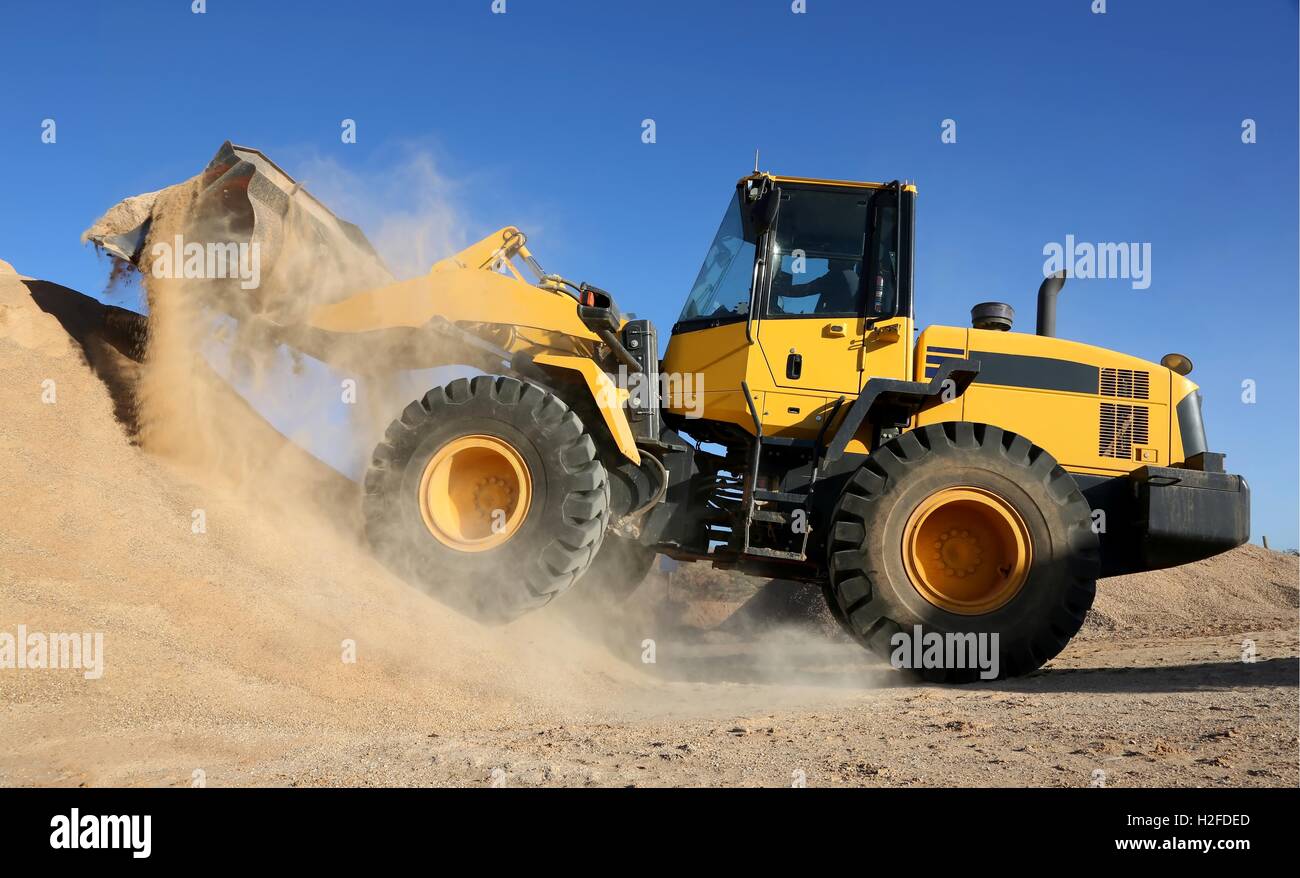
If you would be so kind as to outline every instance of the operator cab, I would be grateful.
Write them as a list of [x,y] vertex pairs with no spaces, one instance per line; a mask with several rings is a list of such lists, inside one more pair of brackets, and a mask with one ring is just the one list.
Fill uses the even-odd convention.
[[750,308],[764,303],[764,316],[782,317],[827,314],[877,319],[898,314],[900,275],[911,266],[910,251],[904,265],[899,214],[905,200],[908,220],[914,189],[893,184],[857,183],[805,180],[757,175],[740,180],[673,331],[689,331],[749,316]]
[[[912,228],[915,189],[909,185],[834,181],[755,174],[740,180],[673,331],[664,366],[669,372],[735,376],[735,386],[708,388],[714,391],[738,391],[743,377],[752,390],[806,392],[819,395],[858,394],[865,376],[910,377]],[[818,406],[815,400],[805,402],[782,402],[782,410],[803,416]],[[749,364],[750,351],[762,355],[762,363]],[[719,361],[734,360],[733,367],[718,369]],[[744,425],[750,418],[725,418]]]

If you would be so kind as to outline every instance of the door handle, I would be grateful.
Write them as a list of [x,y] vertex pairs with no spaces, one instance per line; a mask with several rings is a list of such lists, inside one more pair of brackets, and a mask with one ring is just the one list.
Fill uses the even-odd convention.
[[844,337],[845,333],[845,329],[844,324],[838,323],[828,324],[825,328],[826,336],[835,338]]

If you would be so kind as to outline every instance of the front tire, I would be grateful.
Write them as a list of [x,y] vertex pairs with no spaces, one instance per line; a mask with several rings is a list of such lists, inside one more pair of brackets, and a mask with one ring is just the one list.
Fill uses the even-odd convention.
[[508,377],[482,376],[449,382],[407,406],[376,447],[364,481],[363,508],[367,538],[378,557],[404,577],[429,587],[458,607],[485,621],[504,622],[543,606],[580,579],[601,546],[609,514],[609,488],[605,470],[580,419],[558,397],[539,386]]
[[[924,426],[891,440],[872,453],[846,486],[834,509],[828,550],[830,577],[826,591],[835,615],[854,638],[889,658],[918,634],[997,636],[998,677],[1027,674],[1058,654],[1080,628],[1092,602],[1099,569],[1098,538],[1092,529],[1090,509],[1077,485],[1052,456],[1023,437],[989,425],[964,422]],[[949,665],[911,668],[936,682],[970,682],[991,668]]]

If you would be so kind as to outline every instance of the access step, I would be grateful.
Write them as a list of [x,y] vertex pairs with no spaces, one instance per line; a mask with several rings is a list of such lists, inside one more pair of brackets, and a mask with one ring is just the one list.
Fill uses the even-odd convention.
[[746,554],[763,557],[767,557],[798,561],[806,561],[806,555],[801,552],[794,552],[761,547],[754,547],[752,546],[747,549]]
[[751,517],[753,521],[783,524],[792,522],[794,518],[794,512],[785,512],[762,510],[755,510]]
[[801,494],[755,489],[752,496],[756,500],[770,501],[786,503],[793,503],[802,505],[808,498],[806,494]]

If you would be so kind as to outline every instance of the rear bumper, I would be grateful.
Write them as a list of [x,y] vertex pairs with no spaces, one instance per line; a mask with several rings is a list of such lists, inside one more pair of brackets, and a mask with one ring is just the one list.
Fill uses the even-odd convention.
[[1145,466],[1125,476],[1105,478],[1075,474],[1075,478],[1092,509],[1095,523],[1105,523],[1098,530],[1101,554],[1101,576],[1107,577],[1175,566],[1210,557],[1247,542],[1250,533],[1249,486],[1243,477],[1223,472],[1223,455],[1203,451],[1189,458],[1182,467]]
[[1250,534],[1250,490],[1243,476],[1195,469],[1146,466],[1129,475],[1133,498],[1132,519],[1135,541],[1129,545],[1134,555],[1130,558],[1131,569],[1148,570],[1176,566],[1216,555],[1247,542]]

